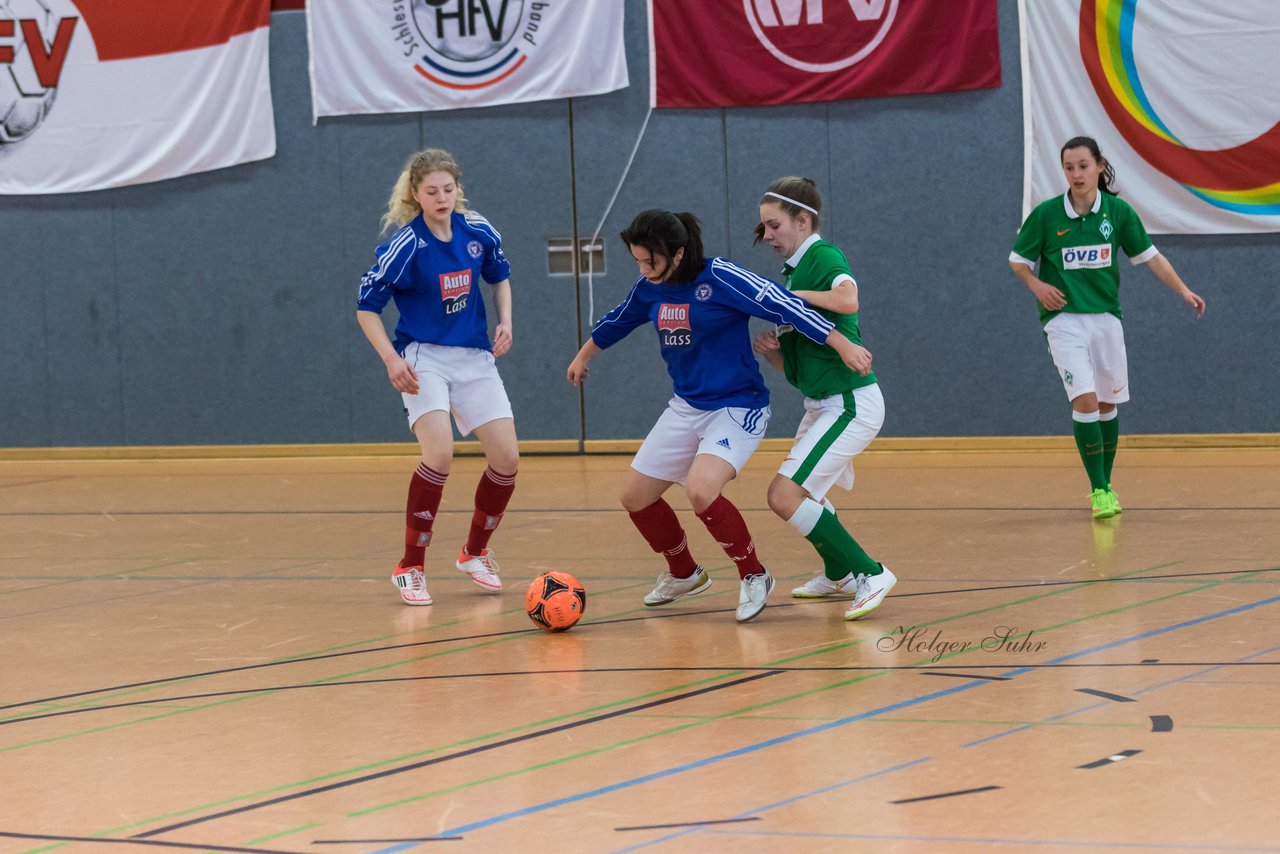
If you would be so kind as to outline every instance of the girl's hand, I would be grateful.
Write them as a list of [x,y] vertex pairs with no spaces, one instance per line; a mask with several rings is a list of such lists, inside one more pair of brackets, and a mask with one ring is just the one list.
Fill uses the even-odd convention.
[[579,357],[574,359],[568,367],[567,376],[568,381],[574,386],[578,386],[585,381],[588,375],[588,369],[586,361]]
[[1198,320],[1202,318],[1205,312],[1206,304],[1202,298],[1188,289],[1183,291],[1181,295],[1186,303],[1195,309],[1196,313],[1196,319]]
[[1040,304],[1050,311],[1056,311],[1065,307],[1066,303],[1065,295],[1059,289],[1037,279],[1030,287]]
[[493,356],[500,357],[510,351],[513,343],[513,335],[511,325],[508,321],[508,323],[499,323],[495,329],[493,344]]
[[409,363],[397,354],[385,362],[389,379],[393,387],[402,393],[411,394],[417,394],[419,390],[417,374]]
[[757,335],[753,342],[753,351],[757,354],[764,355],[771,351],[775,351],[780,349],[780,345],[775,331],[767,331]]
[[842,348],[840,354],[843,362],[849,367],[863,376],[867,376],[871,372],[872,362],[872,355],[866,348],[850,342],[848,348]]

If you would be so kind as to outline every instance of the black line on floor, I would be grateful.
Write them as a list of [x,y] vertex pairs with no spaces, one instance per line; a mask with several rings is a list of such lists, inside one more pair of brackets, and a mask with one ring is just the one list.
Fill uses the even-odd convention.
[[145,839],[194,825],[360,784],[478,754],[657,707],[708,694],[781,674],[782,671],[770,670],[737,679],[718,685],[710,686],[608,712],[578,721],[549,727],[487,744],[424,760],[297,792],[183,821],[137,834],[131,839]]
[[[531,628],[444,638],[344,651],[207,671],[131,683],[0,705],[0,711],[26,706],[79,698],[92,695],[193,679],[295,664],[454,642],[486,639],[524,634],[537,636],[542,630]],[[922,596],[1029,588],[1178,578],[1229,575],[1280,571],[1280,567],[1260,568],[1125,578],[1112,578],[1020,584],[896,594],[895,599]],[[680,618],[727,613],[734,609],[729,608],[642,614],[638,616],[580,623],[580,628],[659,619]],[[770,608],[810,607],[821,603],[815,601],[808,603],[780,603]],[[1218,666],[1235,666],[1236,662],[1227,662]],[[867,669],[879,670],[896,668],[876,667]],[[1247,662],[1247,664],[1265,664],[1269,662]]]
[[1170,732],[1173,728],[1173,722],[1171,717],[1167,715],[1152,715],[1150,718],[1152,725],[1151,732]]
[[[352,510],[198,510],[130,511],[16,511],[0,512],[0,517],[100,517],[228,516],[351,516],[403,514],[403,507]],[[1063,512],[1077,514],[1080,510],[1074,506],[1047,507],[999,506],[884,507],[851,507],[845,513],[853,515],[865,513],[948,512]],[[1126,509],[1145,513],[1164,512],[1200,512],[1278,511],[1280,506],[1181,506],[1177,507],[1126,507]],[[513,519],[517,514],[625,513],[622,508],[594,508],[565,507],[561,508],[525,508],[509,511]],[[738,507],[741,512],[773,512],[767,507]],[[441,510],[438,515],[471,514],[473,510]]]
[[936,672],[932,671],[924,671],[920,675],[931,676],[936,676],[985,680],[994,681],[1010,681],[1012,677],[993,676],[965,673]]
[[1095,689],[1081,688],[1075,689],[1075,691],[1109,700],[1114,702],[1127,703],[1137,702],[1132,698]]
[[1152,664],[1157,663],[1160,659],[1143,659],[1141,663],[1144,664]]
[[1001,786],[993,785],[974,788],[918,797],[890,801],[889,804],[904,804],[939,799],[994,790],[1002,789]]
[[1082,765],[1076,767],[1080,769],[1091,769],[1106,766],[1123,760],[1141,752],[1141,750],[1133,749],[1127,749],[1107,757]]
[[203,851],[236,852],[240,854],[299,854],[294,852],[269,849],[161,841],[145,841],[134,838],[123,839],[18,833],[0,831],[0,837],[18,839],[61,842],[78,842],[104,844],[148,845],[171,848],[194,849]]
[[760,821],[760,816],[703,821],[633,826],[616,827],[615,831],[623,832],[628,831],[669,829],[687,827],[694,827]]

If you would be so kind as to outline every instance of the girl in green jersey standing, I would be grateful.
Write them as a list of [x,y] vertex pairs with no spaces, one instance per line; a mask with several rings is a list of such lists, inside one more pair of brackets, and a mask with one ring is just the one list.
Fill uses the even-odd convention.
[[1110,482],[1119,429],[1117,405],[1130,400],[1126,356],[1119,299],[1119,269],[1116,249],[1123,250],[1133,265],[1146,263],[1158,278],[1195,310],[1197,318],[1203,316],[1206,301],[1188,289],[1167,259],[1153,245],[1137,213],[1114,193],[1115,169],[1102,157],[1096,140],[1078,136],[1065,143],[1059,154],[1069,190],[1038,205],[1024,221],[1008,261],[1014,273],[1035,295],[1049,349],[1071,404],[1075,440],[1090,481],[1092,515],[1098,519],[1114,516],[1122,509]]
[[[769,488],[768,499],[771,509],[808,539],[823,560],[824,571],[791,593],[796,598],[820,598],[837,595],[853,597],[844,619],[859,620],[878,607],[897,580],[891,571],[871,558],[843,526],[826,496],[834,484],[850,490],[854,479],[852,461],[877,436],[884,419],[884,404],[874,373],[860,373],[846,366],[837,354],[835,360],[785,325],[756,337],[753,348],[805,395],[805,413],[789,454]],[[761,200],[755,242],[766,241],[785,261],[783,273],[788,288],[831,321],[840,332],[862,351],[858,322],[859,293],[843,251],[820,238],[818,230],[822,201],[813,180],[788,176],[772,183]]]

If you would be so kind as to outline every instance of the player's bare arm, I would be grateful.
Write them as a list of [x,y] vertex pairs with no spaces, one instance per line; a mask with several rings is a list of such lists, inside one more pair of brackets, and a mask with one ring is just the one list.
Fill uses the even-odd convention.
[[1010,262],[1009,265],[1015,276],[1032,291],[1036,298],[1047,310],[1054,311],[1064,308],[1066,304],[1066,298],[1062,291],[1055,287],[1044,282],[1036,277],[1032,269],[1026,265],[1018,262]]
[[358,310],[356,314],[358,322],[366,337],[384,363],[391,385],[398,391],[409,394],[418,394],[418,378],[411,365],[396,352],[383,324],[381,316],[371,311]]
[[1168,287],[1176,293],[1190,306],[1195,310],[1197,319],[1203,318],[1206,306],[1204,299],[1190,290],[1185,284],[1166,257],[1161,253],[1154,256],[1147,263],[1152,272]]

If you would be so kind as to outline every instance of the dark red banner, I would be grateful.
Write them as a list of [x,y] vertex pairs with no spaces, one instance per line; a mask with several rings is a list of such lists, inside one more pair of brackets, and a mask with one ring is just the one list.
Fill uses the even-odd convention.
[[696,0],[650,0],[653,53],[651,60],[654,105],[658,107],[717,107],[780,104],[1000,87],[1001,78],[996,0]]

